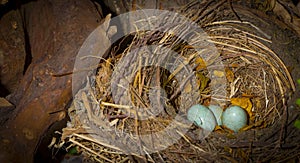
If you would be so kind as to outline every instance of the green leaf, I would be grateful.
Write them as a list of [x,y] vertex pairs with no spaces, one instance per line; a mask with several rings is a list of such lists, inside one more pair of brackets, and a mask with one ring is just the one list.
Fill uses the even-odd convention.
[[300,86],[300,79],[297,79],[297,82]]
[[297,100],[296,98],[296,103],[300,108],[300,98],[299,98]]
[[78,154],[77,148],[75,147],[74,147],[70,148],[71,149],[67,152],[69,153],[67,154],[74,155]]
[[300,120],[298,119],[294,122],[294,126],[299,129],[300,129]]

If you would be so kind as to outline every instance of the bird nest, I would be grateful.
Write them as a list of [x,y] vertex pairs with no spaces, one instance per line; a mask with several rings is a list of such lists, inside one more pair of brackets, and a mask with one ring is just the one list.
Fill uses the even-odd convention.
[[[187,5],[178,11],[186,17],[195,22],[203,29],[202,33],[194,33],[189,30],[187,25],[181,24],[172,27],[161,22],[160,30],[150,31],[142,31],[137,29],[135,33],[125,38],[112,48],[107,58],[102,58],[96,70],[96,75],[88,78],[85,87],[78,91],[69,110],[71,121],[63,131],[61,141],[72,143],[67,149],[74,146],[89,159],[101,162],[127,162],[144,160],[150,162],[163,161],[210,161],[215,160],[244,161],[279,158],[286,153],[281,151],[277,152],[282,142],[285,123],[287,116],[287,101],[289,96],[295,89],[292,79],[286,67],[277,55],[270,48],[271,41],[269,36],[252,21],[255,17],[242,10],[233,10],[232,5],[224,1],[215,2],[197,1]],[[223,126],[216,127],[214,131],[209,133],[194,125],[186,119],[187,109],[196,104],[204,105],[215,104],[220,106],[224,109],[231,105],[237,105],[246,110],[249,119],[247,126],[236,133]],[[175,34],[188,37],[192,32],[194,38],[189,43]],[[122,50],[124,40],[130,40],[130,44]]]

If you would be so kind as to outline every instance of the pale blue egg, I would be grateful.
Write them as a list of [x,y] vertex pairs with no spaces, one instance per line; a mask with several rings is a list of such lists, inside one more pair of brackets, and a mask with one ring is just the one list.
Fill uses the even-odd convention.
[[239,130],[247,125],[247,114],[245,110],[238,106],[230,106],[224,111],[222,115],[222,119],[223,125],[232,130],[236,132],[240,131]]
[[193,122],[198,126],[204,129],[209,131],[213,131],[216,126],[217,123],[214,115],[212,111],[210,111],[207,107],[198,104],[193,106],[188,110],[187,115],[188,120]]
[[216,119],[217,123],[219,126],[222,125],[222,121],[221,117],[222,117],[223,110],[220,106],[216,105],[209,105],[208,107],[213,113]]

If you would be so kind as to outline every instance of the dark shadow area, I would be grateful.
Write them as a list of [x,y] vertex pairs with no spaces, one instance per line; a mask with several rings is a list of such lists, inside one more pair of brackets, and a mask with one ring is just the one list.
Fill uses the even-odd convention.
[[0,83],[0,97],[5,97],[11,93]]
[[37,1],[35,0],[8,0],[8,2],[4,4],[0,4],[0,19],[7,13],[12,10],[15,10],[20,9],[21,5],[23,5],[32,1]]
[[55,137],[57,141],[58,140],[59,140],[61,135],[54,132],[57,131],[62,132],[61,130],[66,127],[68,120],[69,122],[69,117],[66,118],[60,121],[56,122],[50,126],[41,138],[39,143],[35,151],[34,162],[37,163],[57,163],[61,162],[61,161],[67,153],[66,148],[69,145],[67,144],[66,144],[60,148],[59,149],[51,147],[52,148],[48,148],[51,142],[53,137]]

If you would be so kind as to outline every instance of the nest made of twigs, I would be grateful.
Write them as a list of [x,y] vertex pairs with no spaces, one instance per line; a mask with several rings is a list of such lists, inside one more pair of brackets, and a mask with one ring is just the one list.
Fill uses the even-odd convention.
[[[200,25],[208,35],[208,42],[214,44],[219,52],[208,59],[203,59],[199,53],[192,47],[193,43],[188,44],[169,33],[154,31],[136,31],[130,45],[120,54],[111,53],[109,57],[102,60],[98,67],[96,76],[89,79],[85,87],[77,93],[72,106],[69,110],[69,114],[72,120],[68,127],[64,129],[62,140],[66,140],[79,147],[81,151],[91,159],[98,161],[125,162],[135,160],[130,154],[134,154],[136,158],[152,162],[161,161],[207,161],[216,160],[243,161],[267,159],[274,157],[280,158],[278,152],[268,153],[262,151],[272,149],[281,143],[282,135],[272,138],[273,133],[281,132],[287,114],[286,103],[290,94],[295,89],[290,75],[286,67],[280,59],[269,47],[271,42],[269,36],[255,24],[249,21],[252,17],[238,10],[233,12],[232,6],[224,1],[216,2],[197,2],[186,5],[180,12]],[[196,103],[207,105],[212,103],[217,104],[225,108],[232,104],[232,99],[247,99],[250,106],[245,106],[249,115],[249,121],[248,126],[238,133],[234,134],[225,128],[216,130],[207,137],[202,136],[203,130],[195,126],[181,126],[189,128],[186,133],[169,133],[169,137],[181,135],[181,138],[170,146],[166,144],[166,149],[152,153],[142,142],[139,137],[143,135],[152,134],[163,130],[174,121],[174,117],[178,114],[185,116],[188,108]],[[160,67],[162,63],[153,66],[144,66],[137,60],[129,65],[117,66],[123,59],[128,57],[128,53],[137,48],[154,44],[167,47],[178,53],[183,59],[184,66],[170,67]],[[188,80],[178,81],[174,74],[187,67],[187,65],[191,67],[192,75],[196,78],[195,83],[188,81],[189,77],[179,73],[179,78]],[[177,64],[176,57],[164,56],[167,52],[163,50],[158,56],[165,59],[166,64],[173,62]],[[119,146],[111,145],[118,141],[118,136],[129,132],[126,142],[118,142]],[[130,59],[150,53],[146,50],[139,50]],[[122,146],[134,151],[140,151],[145,156],[140,156],[136,153],[127,153]],[[222,64],[224,71],[207,67]],[[152,91],[156,86],[164,88],[165,92]],[[225,86],[225,91],[219,96],[213,95]],[[179,27],[165,27],[161,26],[176,32]],[[147,59],[153,62],[159,62],[155,56]],[[156,110],[146,110],[151,105],[155,105]],[[116,81],[117,88],[112,87],[111,80]],[[179,94],[187,94],[186,98],[180,98]],[[85,121],[80,120],[80,115],[84,117]],[[122,77],[114,79],[114,75]],[[185,101],[187,97],[192,100]],[[187,27],[181,26],[181,30]],[[146,120],[140,117],[148,117]],[[117,98],[112,98],[113,94]]]

